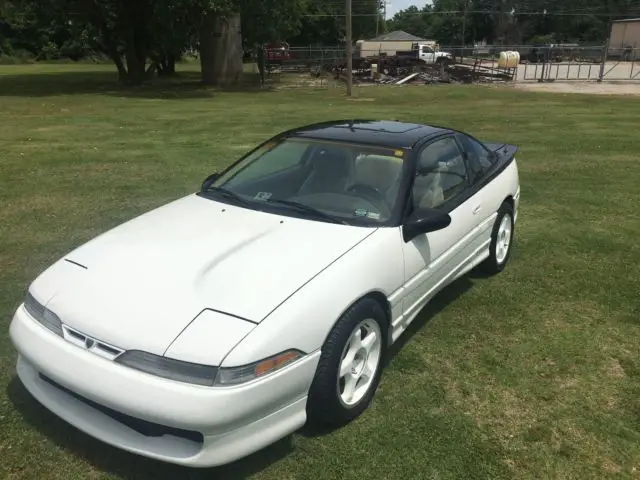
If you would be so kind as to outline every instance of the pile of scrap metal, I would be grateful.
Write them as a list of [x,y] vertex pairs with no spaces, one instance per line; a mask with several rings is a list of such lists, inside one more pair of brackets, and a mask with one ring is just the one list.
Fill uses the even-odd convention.
[[[424,65],[410,69],[403,69],[391,74],[386,74],[379,71],[355,71],[353,79],[357,83],[371,83],[400,85],[407,84],[467,83],[488,83],[512,81],[516,73],[516,69],[497,68],[493,66],[483,65],[476,63],[469,64],[458,63],[449,65]],[[344,78],[344,72],[335,73],[337,78]]]

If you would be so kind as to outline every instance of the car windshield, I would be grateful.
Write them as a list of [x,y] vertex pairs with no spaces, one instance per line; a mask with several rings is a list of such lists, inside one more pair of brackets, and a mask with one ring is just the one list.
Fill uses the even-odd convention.
[[404,162],[405,150],[299,138],[287,138],[264,144],[224,173],[209,186],[203,187],[203,193],[248,208],[262,209],[266,207],[277,209],[279,213],[317,220],[359,225],[385,223],[391,218],[398,198]]

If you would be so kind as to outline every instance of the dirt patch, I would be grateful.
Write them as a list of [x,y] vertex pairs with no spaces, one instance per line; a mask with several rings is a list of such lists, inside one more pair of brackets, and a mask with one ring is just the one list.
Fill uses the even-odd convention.
[[619,361],[620,360],[615,359],[611,359],[610,363],[606,367],[606,372],[609,377],[618,379],[625,378],[626,376],[625,372],[622,366]]
[[640,82],[632,83],[608,83],[586,82],[559,82],[543,83],[534,82],[530,83],[514,83],[513,88],[524,90],[558,93],[575,93],[605,95],[640,95]]

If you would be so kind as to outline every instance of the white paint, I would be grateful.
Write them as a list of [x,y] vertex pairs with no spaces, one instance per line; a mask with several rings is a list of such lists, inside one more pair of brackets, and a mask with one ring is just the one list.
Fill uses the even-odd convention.
[[[9,328],[12,341],[18,352],[18,375],[32,395],[50,410],[78,428],[118,448],[169,462],[194,466],[215,466],[239,459],[300,428],[306,421],[306,399],[325,339],[340,316],[363,295],[374,294],[385,297],[390,314],[389,342],[394,342],[436,292],[483,261],[489,253],[490,235],[500,206],[507,196],[514,196],[517,216],[520,197],[517,165],[515,161],[489,185],[451,212],[451,226],[404,243],[401,227],[361,228],[278,216],[226,205],[191,195],[150,212],[105,233],[72,252],[68,257],[86,266],[87,270],[59,260],[33,282],[30,293],[59,316],[64,325],[120,349],[137,349],[185,361],[228,367],[243,366],[295,347],[307,355],[276,372],[241,385],[205,387],[168,380],[126,367],[53,334],[30,316],[20,305]],[[145,437],[42,380],[40,372],[84,397],[136,418],[202,433],[202,444],[173,436]]]

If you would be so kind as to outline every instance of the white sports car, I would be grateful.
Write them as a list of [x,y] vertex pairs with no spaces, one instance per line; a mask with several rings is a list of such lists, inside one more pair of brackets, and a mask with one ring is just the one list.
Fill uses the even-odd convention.
[[342,425],[359,415],[370,403],[379,382],[383,355],[433,296],[445,286],[478,265],[491,273],[501,271],[509,259],[519,200],[519,180],[513,145],[484,143],[453,129],[397,122],[354,120],[317,124],[282,133],[257,147],[221,173],[209,176],[198,191],[138,217],[95,238],[57,261],[33,282],[11,322],[10,336],[18,352],[17,374],[28,391],[49,410],[86,433],[119,448],[164,461],[199,467],[219,465],[241,458],[301,428],[308,420]]

